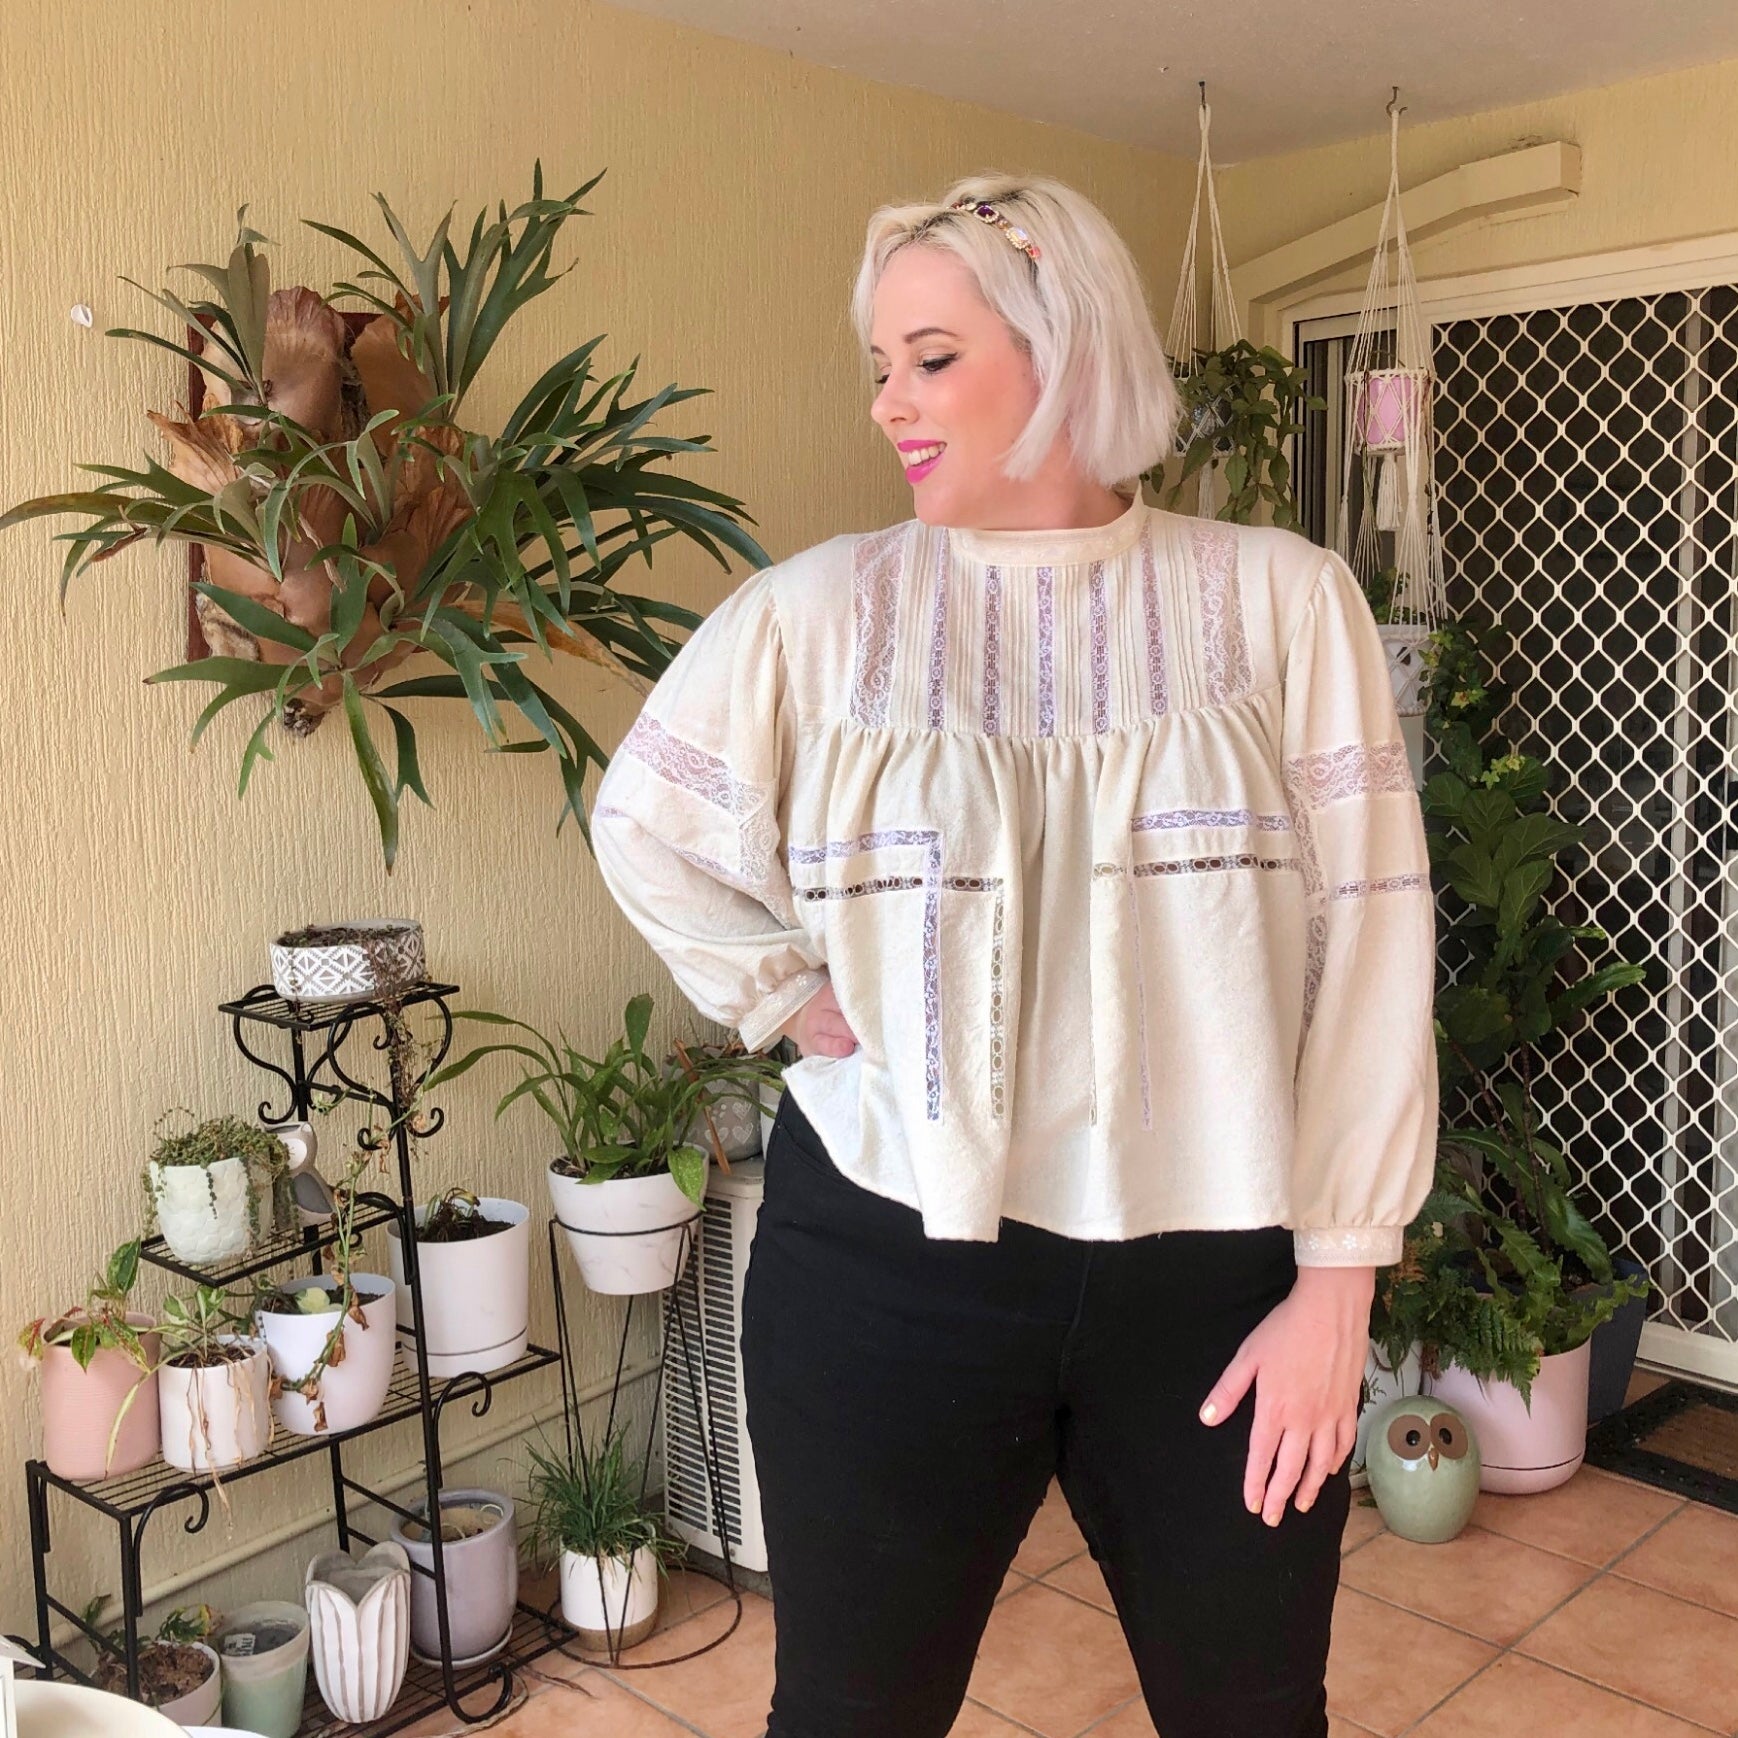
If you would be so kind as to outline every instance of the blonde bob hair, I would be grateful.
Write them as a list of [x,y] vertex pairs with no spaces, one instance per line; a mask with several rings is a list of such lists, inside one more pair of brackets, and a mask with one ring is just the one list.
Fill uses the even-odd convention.
[[[946,249],[966,263],[987,305],[1001,317],[1030,361],[1041,393],[1026,426],[1001,459],[1004,474],[1017,481],[1034,475],[1060,431],[1066,429],[1078,469],[1101,485],[1132,494],[1137,479],[1170,456],[1181,409],[1179,393],[1132,256],[1102,211],[1073,189],[1052,179],[985,173],[959,180],[935,202],[883,206],[872,214],[851,301],[851,318],[865,357],[869,357],[874,291],[890,259],[907,244]],[[991,202],[1035,243],[1042,257],[1035,262],[1002,231],[969,211],[949,212],[948,206],[965,199]]]

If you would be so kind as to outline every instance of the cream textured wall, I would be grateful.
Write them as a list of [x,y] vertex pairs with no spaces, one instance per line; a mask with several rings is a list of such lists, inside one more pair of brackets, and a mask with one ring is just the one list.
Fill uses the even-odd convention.
[[[1465,163],[1543,141],[1564,139],[1582,148],[1582,184],[1579,196],[1565,209],[1476,225],[1428,238],[1414,250],[1420,280],[1738,231],[1738,78],[1738,60],[1708,66],[1409,129],[1401,118],[1401,185],[1407,189]],[[1224,171],[1217,183],[1228,253],[1235,265],[1382,200],[1388,181],[1388,137],[1382,92],[1372,92],[1369,111],[1379,134],[1327,147],[1250,161]],[[1367,258],[1311,290],[1314,295],[1345,286],[1361,291],[1368,269]]]
[[[845,75],[626,13],[552,0],[307,0],[266,11],[161,0],[87,0],[79,6],[6,5],[0,12],[0,483],[6,502],[72,485],[75,461],[130,462],[155,439],[142,414],[182,390],[166,354],[101,336],[112,325],[167,329],[162,314],[118,275],[156,287],[175,262],[225,258],[239,204],[272,240],[275,281],[326,284],[354,267],[300,218],[329,220],[385,244],[371,193],[383,190],[420,239],[453,199],[461,214],[527,194],[534,157],[561,191],[608,167],[557,259],[580,263],[498,349],[472,412],[496,417],[556,354],[602,331],[606,370],[642,355],[641,391],[672,381],[714,389],[664,420],[669,433],[711,432],[720,455],[688,471],[745,499],[775,560],[842,530],[875,528],[909,512],[909,495],[873,425],[844,313],[865,217],[878,202],[937,191],[960,172],[995,167],[1054,173],[1099,200],[1139,253],[1161,317],[1167,312],[1191,179],[1190,165]],[[54,606],[58,554],[39,525],[0,538],[0,605],[11,673],[0,774],[0,874],[9,895],[0,941],[0,1233],[0,1324],[64,1306],[137,1217],[137,1172],[153,1121],[167,1106],[247,1110],[261,1082],[235,1055],[214,1004],[265,976],[267,937],[290,923],[388,912],[423,920],[434,966],[478,1004],[515,1010],[601,1045],[628,994],[652,987],[663,1025],[677,1010],[667,975],[609,904],[577,832],[554,836],[555,774],[532,758],[485,758],[470,719],[455,712],[425,729],[424,767],[439,807],[407,813],[399,870],[382,874],[370,812],[337,727],[278,751],[240,804],[233,783],[246,723],[232,712],[191,756],[185,742],[202,697],[139,683],[181,654],[183,560],[172,552],[130,551]],[[324,1512],[324,1478],[312,1459],[236,1486],[233,1517],[188,1542],[164,1519],[146,1540],[146,1583],[161,1588],[213,1554],[234,1558]],[[540,1204],[546,1141],[528,1116],[490,1122],[498,1075],[452,1089],[449,1131],[429,1147],[427,1189],[461,1179]],[[8,1359],[0,1376],[0,1630],[30,1624],[22,1459],[38,1450],[36,1383]],[[70,1604],[116,1583],[111,1544],[57,1506],[55,1588]],[[686,551],[661,556],[647,586],[704,610],[738,578]],[[561,687],[612,744],[631,716],[632,700],[568,671]],[[588,1373],[601,1376],[618,1314],[581,1308]],[[510,1389],[473,1437],[498,1434],[553,1394]],[[383,1478],[413,1450],[404,1432],[366,1461]],[[92,331],[68,320],[76,301],[95,309]]]

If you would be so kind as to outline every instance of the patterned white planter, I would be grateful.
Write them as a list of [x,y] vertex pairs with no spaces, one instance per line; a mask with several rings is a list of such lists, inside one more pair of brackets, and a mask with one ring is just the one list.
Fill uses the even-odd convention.
[[286,945],[283,936],[271,945],[273,984],[286,1000],[347,1002],[379,999],[427,981],[425,943],[420,923],[409,920],[373,920],[327,927],[352,933],[357,939],[322,945]]
[[207,1367],[184,1367],[166,1363],[158,1373],[163,1458],[169,1465],[186,1470],[201,1471],[230,1468],[261,1454],[269,1441],[272,1423],[269,1389],[270,1367],[263,1340],[225,1335],[222,1343],[245,1347],[249,1354],[244,1360]]
[[[197,1265],[241,1255],[252,1241],[248,1199],[250,1180],[248,1163],[240,1157],[230,1157],[205,1165],[159,1165],[155,1160],[147,1162],[148,1184],[162,1232],[170,1251],[185,1263]],[[269,1191],[261,1191],[262,1232],[271,1214]]]
[[409,1661],[411,1569],[403,1546],[383,1541],[359,1559],[339,1550],[317,1556],[308,1567],[304,1591],[310,1622],[310,1652],[321,1697],[336,1718],[356,1725],[384,1718],[400,1690]]

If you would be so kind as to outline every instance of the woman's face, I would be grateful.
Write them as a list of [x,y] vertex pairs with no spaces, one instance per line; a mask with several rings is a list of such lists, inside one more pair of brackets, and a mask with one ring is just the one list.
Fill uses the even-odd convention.
[[1036,405],[1040,390],[1029,360],[1002,319],[983,300],[968,268],[951,252],[923,245],[906,245],[891,258],[875,289],[870,352],[879,389],[869,412],[895,447],[914,495],[917,517],[929,524],[985,527],[1018,523],[1019,502],[1029,507],[1043,490],[1040,478],[1017,483],[1004,476],[998,458],[1015,442]]

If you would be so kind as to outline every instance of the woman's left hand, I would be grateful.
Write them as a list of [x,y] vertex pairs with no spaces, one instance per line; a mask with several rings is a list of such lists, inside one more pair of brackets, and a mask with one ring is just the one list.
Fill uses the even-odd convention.
[[1253,1383],[1257,1394],[1244,1482],[1245,1506],[1271,1526],[1277,1525],[1294,1488],[1299,1512],[1310,1508],[1326,1479],[1346,1458],[1355,1443],[1359,1396],[1366,1365],[1375,1268],[1300,1267],[1292,1292],[1246,1338],[1200,1409],[1201,1422],[1213,1426],[1230,1418]]

